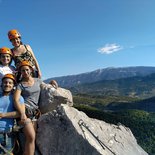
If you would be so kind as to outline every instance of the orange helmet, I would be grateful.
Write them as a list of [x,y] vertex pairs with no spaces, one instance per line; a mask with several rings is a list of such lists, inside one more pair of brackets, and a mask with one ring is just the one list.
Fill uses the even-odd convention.
[[21,61],[18,67],[19,70],[22,66],[28,66],[32,68],[31,64],[28,62],[30,61],[24,60],[22,61]]
[[0,47],[0,54],[8,54],[12,56],[13,56],[13,55],[10,49],[6,47],[2,47],[1,49]]
[[16,79],[14,75],[12,74],[7,74],[3,76],[2,81],[6,78],[9,78],[13,80],[14,82],[15,83],[16,83]]
[[8,33],[8,37],[10,40],[13,39],[21,37],[20,33],[16,30],[14,28],[12,31],[11,29]]

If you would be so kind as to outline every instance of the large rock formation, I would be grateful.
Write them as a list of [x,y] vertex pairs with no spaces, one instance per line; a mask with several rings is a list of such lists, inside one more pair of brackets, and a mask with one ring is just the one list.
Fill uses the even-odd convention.
[[49,84],[45,84],[45,83],[41,85],[41,92],[40,97],[39,106],[41,113],[46,113],[55,109],[56,109],[57,106],[63,103],[64,104],[66,104],[70,106],[73,106],[73,100],[71,92],[69,90],[59,87],[56,89],[51,85]]
[[[54,100],[52,101],[52,97],[54,99],[56,93],[57,98],[61,99],[61,103],[63,103],[60,91],[58,94],[51,88],[53,90],[49,90],[49,86],[44,85],[42,95],[42,101],[44,101],[44,114],[39,118],[38,123],[37,139],[36,141],[39,149],[42,155],[147,155],[147,153],[139,146],[130,129],[122,125],[117,125],[109,124],[105,122],[90,118],[84,113],[70,106],[66,104],[59,104],[57,107]],[[70,92],[68,97],[63,97],[66,102],[67,98],[67,102],[71,103]],[[51,101],[47,104],[46,108],[46,101]],[[48,87],[48,92],[45,96],[47,90],[46,87]],[[69,92],[64,89],[63,92]],[[48,94],[51,92],[51,95]],[[54,105],[54,107],[51,106]],[[47,114],[46,112],[47,109]]]

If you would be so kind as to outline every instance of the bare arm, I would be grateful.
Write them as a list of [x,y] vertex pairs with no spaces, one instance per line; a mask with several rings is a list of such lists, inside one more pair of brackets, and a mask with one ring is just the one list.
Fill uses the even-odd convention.
[[20,116],[18,112],[16,111],[11,111],[13,112],[1,113],[0,114],[0,119],[3,118],[18,118]]
[[20,102],[21,90],[16,89],[14,93],[14,105],[18,112],[19,112],[19,116],[20,115],[22,120],[25,120],[27,118],[25,112],[25,104],[20,104]]
[[37,60],[32,49],[29,45],[26,45],[26,46],[31,53],[34,60],[35,61],[35,65],[37,69],[38,70],[39,78],[41,78],[41,71]]

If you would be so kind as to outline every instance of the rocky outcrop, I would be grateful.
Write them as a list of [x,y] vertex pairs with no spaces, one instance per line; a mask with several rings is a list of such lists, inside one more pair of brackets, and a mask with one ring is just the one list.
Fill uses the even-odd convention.
[[79,111],[76,109],[63,104],[58,106],[56,110],[47,113],[41,116],[38,122],[37,144],[40,150],[43,155],[147,155],[147,153],[139,146],[130,129],[122,125],[117,125],[109,124],[105,122],[90,118],[84,113]]
[[[65,103],[66,104],[59,104],[56,107],[56,102],[51,98],[55,99],[55,90],[50,90],[53,89],[48,87],[48,94],[42,92],[42,101],[44,101],[44,114],[39,118],[38,123],[38,127],[36,143],[42,155],[148,155],[138,144],[130,129],[122,125],[117,125],[109,124],[105,122],[90,118],[84,113],[74,108],[69,106],[66,101],[66,100],[71,102],[68,103],[72,103],[69,98],[70,94],[67,98],[64,94],[64,102],[61,97],[62,93],[58,93],[58,98],[61,99],[61,103]],[[46,93],[47,86],[45,84],[43,89]],[[49,100],[49,101],[46,109],[46,101]],[[63,89],[64,92],[68,92],[67,90]],[[55,106],[53,108],[52,105],[54,102]],[[47,109],[47,114],[46,112]]]
[[66,104],[70,106],[73,106],[73,98],[71,92],[69,90],[59,87],[56,89],[51,85],[49,84],[45,84],[45,83],[41,85],[41,91],[39,105],[40,110],[42,114],[45,113],[46,113],[55,109],[56,109],[57,106],[63,103],[64,104]]

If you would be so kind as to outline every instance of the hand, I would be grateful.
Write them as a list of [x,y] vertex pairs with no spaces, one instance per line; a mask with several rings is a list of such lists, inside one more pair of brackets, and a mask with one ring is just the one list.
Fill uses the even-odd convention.
[[51,80],[50,83],[56,90],[58,88],[58,84],[55,80]]
[[0,118],[1,120],[4,116],[4,114],[2,113],[0,113]]
[[27,118],[26,114],[24,113],[22,113],[20,119],[21,117],[21,122],[25,122],[25,121]]
[[29,123],[33,123],[32,122],[30,118],[28,118],[22,121],[17,122],[21,125],[25,125],[24,126]]

